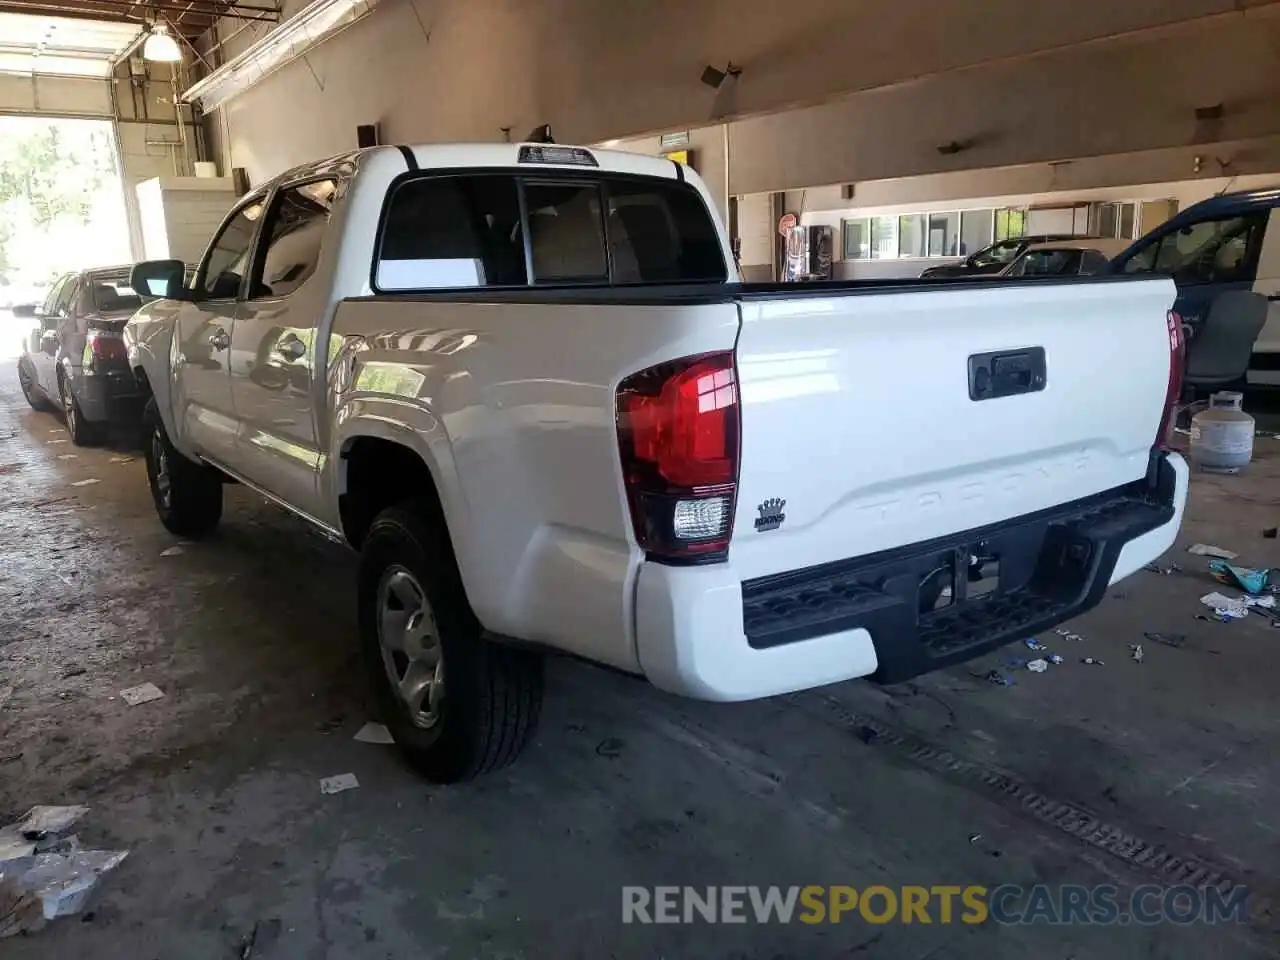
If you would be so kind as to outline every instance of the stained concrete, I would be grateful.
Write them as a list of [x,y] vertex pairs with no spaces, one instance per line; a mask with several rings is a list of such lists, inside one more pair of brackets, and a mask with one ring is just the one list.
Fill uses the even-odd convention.
[[[1174,550],[1184,574],[1139,573],[1074,626],[1084,641],[1046,637],[1067,664],[1001,688],[974,678],[1022,649],[887,689],[856,682],[757,704],[715,705],[677,700],[630,679],[565,660],[550,662],[546,708],[537,741],[516,766],[474,784],[440,789],[417,780],[391,749],[352,741],[369,710],[356,659],[352,555],[241,488],[228,489],[228,514],[217,536],[165,558],[174,541],[154,518],[140,459],[114,463],[121,450],[72,448],[53,415],[28,410],[7,359],[0,380],[0,823],[36,803],[89,803],[83,840],[131,850],[128,860],[104,881],[90,923],[72,918],[0,945],[5,958],[171,958],[214,960],[239,957],[256,927],[255,958],[887,958],[1274,957],[1278,945],[1265,901],[1280,888],[1280,708],[1276,704],[1280,635],[1259,616],[1229,625],[1197,620],[1199,595],[1213,588],[1202,560]],[[856,917],[839,925],[627,926],[620,922],[622,884],[1144,884],[1161,874],[1054,824],[1053,810],[1084,811],[1133,840],[1227,873],[1256,889],[1253,921],[1223,926],[871,925]],[[1280,521],[1280,441],[1260,440],[1258,460],[1241,478],[1197,479],[1182,541],[1218,542],[1257,564],[1280,564],[1280,543],[1259,533]],[[164,689],[165,699],[128,708],[119,691],[149,680]],[[319,778],[354,772],[360,789],[322,797]],[[1142,640],[1147,630],[1187,634],[1178,650]],[[1145,642],[1145,661],[1130,660],[1129,643]]]

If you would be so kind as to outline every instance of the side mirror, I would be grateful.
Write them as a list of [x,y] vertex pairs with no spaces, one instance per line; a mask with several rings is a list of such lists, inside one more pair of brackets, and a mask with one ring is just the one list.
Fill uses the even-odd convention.
[[14,318],[27,319],[31,319],[36,316],[38,308],[38,304],[28,303],[13,306],[11,311]]
[[130,285],[135,292],[145,300],[160,298],[183,300],[191,299],[184,282],[185,265],[182,261],[173,259],[138,262],[130,271]]

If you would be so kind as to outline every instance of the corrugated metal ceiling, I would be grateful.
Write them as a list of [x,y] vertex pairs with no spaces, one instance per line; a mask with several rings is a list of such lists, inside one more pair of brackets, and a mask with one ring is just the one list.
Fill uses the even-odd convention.
[[107,77],[112,64],[139,35],[144,27],[135,23],[105,22],[49,16],[0,12],[0,73],[55,74],[72,76]]

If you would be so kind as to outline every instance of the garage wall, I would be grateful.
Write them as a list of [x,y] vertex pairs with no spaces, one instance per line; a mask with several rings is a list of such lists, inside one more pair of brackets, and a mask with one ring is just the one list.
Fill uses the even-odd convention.
[[[257,181],[293,164],[353,146],[355,125],[379,120],[388,141],[497,140],[508,125],[518,137],[538,123],[550,122],[561,140],[586,142],[703,124],[724,116],[751,116],[864,90],[869,104],[852,114],[813,115],[796,127],[752,126],[734,144],[734,194],[774,188],[771,171],[788,170],[792,185],[839,181],[852,163],[856,178],[884,177],[1064,155],[1094,154],[1187,142],[1186,111],[1208,99],[1227,96],[1241,113],[1228,112],[1227,131],[1207,131],[1210,140],[1268,126],[1256,118],[1276,101],[1273,38],[1280,4],[1270,0],[1094,0],[1029,7],[1021,0],[985,0],[978,16],[970,0],[905,0],[885,6],[822,0],[792,6],[767,0],[651,0],[645,3],[601,3],[597,0],[416,0],[383,0],[371,15],[226,106],[231,157]],[[742,77],[715,92],[698,81],[705,64],[741,64]],[[978,138],[968,155],[940,159],[933,147],[952,138]],[[797,132],[821,135],[821,150],[794,149]],[[1037,51],[1055,60],[1051,84],[1038,60],[1026,56]],[[1196,38],[1227,29],[1238,46]],[[1135,49],[1153,47],[1128,66]],[[1065,118],[1054,113],[1067,100]]]

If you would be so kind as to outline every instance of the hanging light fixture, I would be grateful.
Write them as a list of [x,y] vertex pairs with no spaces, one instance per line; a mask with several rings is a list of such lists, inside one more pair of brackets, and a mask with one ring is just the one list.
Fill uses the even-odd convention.
[[177,41],[170,33],[167,24],[157,21],[152,27],[144,43],[142,52],[144,60],[163,62],[177,62],[181,60],[181,50]]

